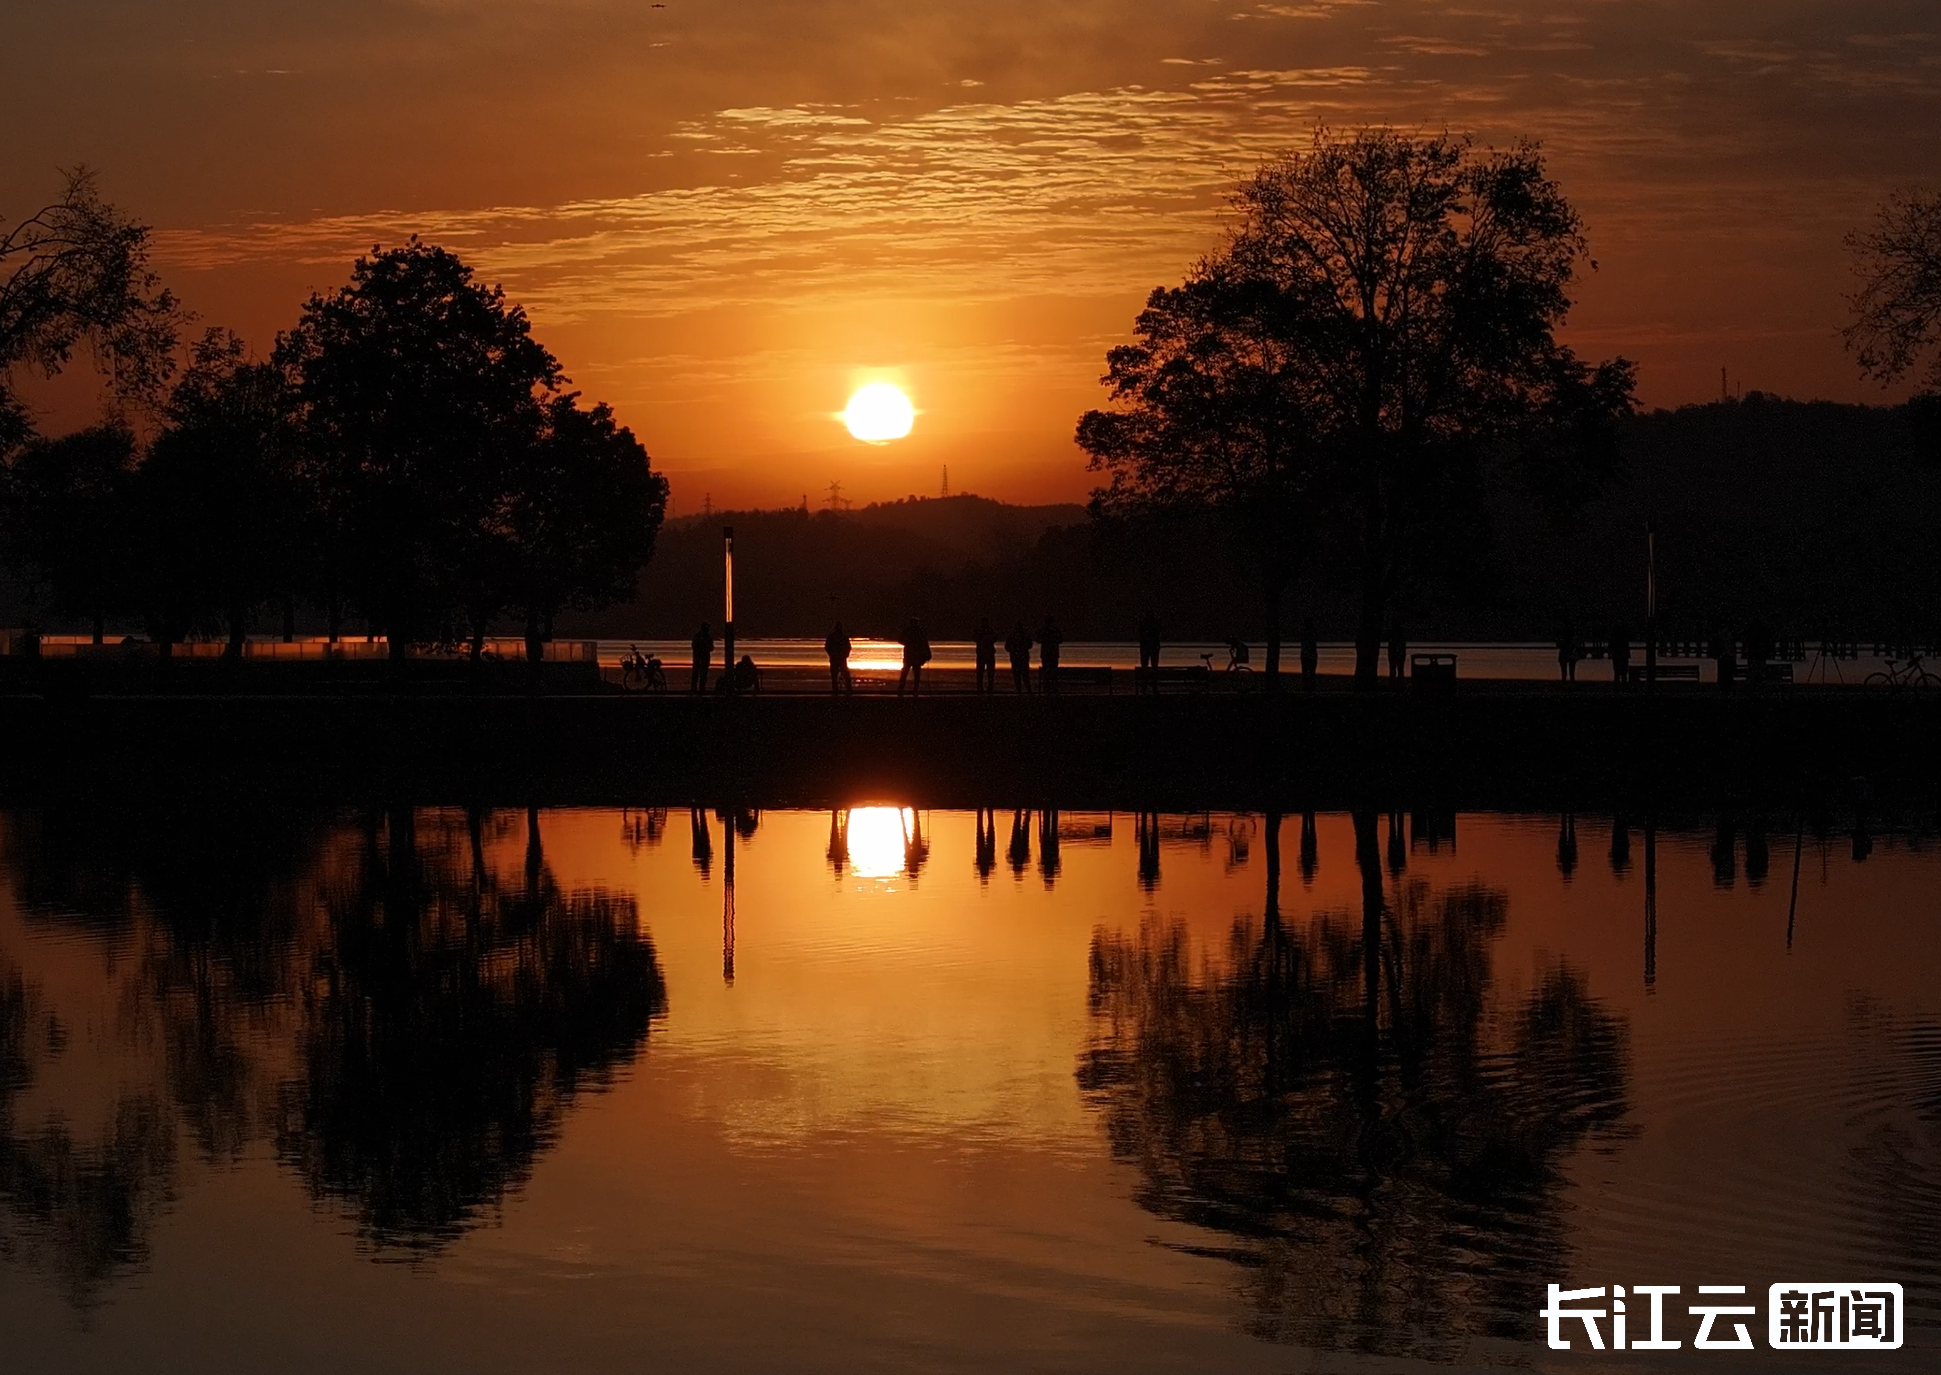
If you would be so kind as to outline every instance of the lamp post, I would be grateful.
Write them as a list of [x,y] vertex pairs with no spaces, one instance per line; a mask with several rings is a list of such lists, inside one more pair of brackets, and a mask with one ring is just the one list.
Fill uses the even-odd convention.
[[724,526],[724,632],[723,636],[724,656],[724,675],[730,695],[735,692],[734,605],[733,568],[734,550],[734,530],[732,526]]
[[1647,604],[1645,662],[1646,685],[1648,689],[1655,688],[1657,665],[1655,563],[1655,533],[1648,523],[1647,528]]

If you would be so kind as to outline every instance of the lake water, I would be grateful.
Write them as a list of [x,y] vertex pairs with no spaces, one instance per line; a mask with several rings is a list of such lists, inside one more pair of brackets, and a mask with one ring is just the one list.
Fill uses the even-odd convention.
[[[1941,862],[1929,826],[1796,828],[1793,817],[1365,816],[942,813],[883,806],[839,813],[19,811],[0,819],[0,1371],[1390,1371],[1444,1365],[1646,1369],[1933,1369],[1941,1324]],[[1765,1287],[1779,1281],[1890,1281],[1906,1288],[1907,1348],[1842,1358],[1766,1350]],[[1539,1313],[1547,1286],[1671,1285],[1663,1352],[1549,1351]],[[1697,1285],[1746,1285],[1757,1354],[1692,1350]]]

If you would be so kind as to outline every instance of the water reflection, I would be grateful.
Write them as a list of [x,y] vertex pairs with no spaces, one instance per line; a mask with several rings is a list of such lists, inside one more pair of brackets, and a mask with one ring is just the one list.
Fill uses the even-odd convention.
[[35,927],[84,935],[104,952],[110,1064],[82,1076],[108,1082],[93,1095],[53,1096],[28,1119],[18,1105],[61,1062],[70,1038],[31,978],[0,957],[0,1242],[86,1308],[119,1273],[145,1262],[151,1228],[176,1191],[180,1134],[210,1163],[233,1161],[257,1145],[274,1151],[316,1200],[341,1206],[371,1246],[417,1253],[444,1245],[524,1182],[576,1095],[605,1086],[638,1051],[667,1003],[657,958],[630,897],[599,890],[562,891],[546,862],[539,816],[507,814],[397,811],[360,817],[42,811],[8,818],[4,855],[17,907]]
[[537,1155],[556,1140],[561,1118],[575,1093],[604,1086],[637,1051],[666,1002],[652,945],[639,932],[632,899],[603,892],[562,893],[545,867],[538,816],[529,812],[523,877],[511,884],[482,860],[482,819],[474,812],[460,836],[448,818],[400,809],[367,824],[355,865],[325,885],[330,939],[316,951],[299,994],[303,1077],[286,1089],[276,1148],[316,1197],[344,1202],[363,1236],[382,1246],[422,1249],[444,1244],[524,1182]]
[[[265,1275],[304,1275],[452,1348],[510,1312],[585,1340],[560,1360],[657,1341],[710,1354],[727,1326],[768,1343],[748,1368],[880,1363],[889,1300],[949,1328],[952,1353],[1001,1332],[991,1365],[1050,1367],[1014,1297],[1027,1289],[1057,1341],[1116,1367],[1243,1368],[1244,1334],[1331,1351],[1342,1368],[1391,1370],[1394,1355],[1513,1363],[1543,1358],[1533,1314],[1550,1279],[1772,1280],[1788,1273],[1867,1273],[1909,1282],[1910,1310],[1931,1323],[1941,1280],[1941,1045],[1931,828],[1878,813],[1869,863],[1846,864],[1845,810],[1799,815],[1743,803],[1726,813],[1551,816],[1462,816],[1429,810],[1287,815],[867,807],[766,815],[744,807],[611,813],[395,809],[316,815],[57,811],[0,816],[0,1157],[0,1249],[85,1312],[117,1293],[131,1319],[158,1293],[213,1332],[236,1314],[195,1308],[214,1217],[247,1217]],[[0,1331],[79,1326],[35,1284],[0,1285]],[[369,1270],[358,1255],[414,1260],[438,1279]],[[445,1328],[420,1311],[428,1283],[451,1299]],[[191,1187],[217,1196],[193,1216],[168,1216]],[[627,1081],[604,1112],[574,1111],[590,1093]],[[105,1337],[93,1366],[138,1366]],[[519,1225],[479,1235],[478,1224],[516,1206]],[[646,937],[634,894],[652,902],[658,946]]]
[[1579,1144],[1620,1130],[1628,1094],[1627,1028],[1591,998],[1584,974],[1559,961],[1526,994],[1499,992],[1490,947],[1507,922],[1508,897],[1481,882],[1440,888],[1418,879],[1384,883],[1375,813],[1355,818],[1363,910],[1327,912],[1293,930],[1279,916],[1279,818],[1269,818],[1266,903],[1261,918],[1236,921],[1221,961],[1198,970],[1184,923],[1152,918],[1134,936],[1101,931],[1092,942],[1089,998],[1095,1031],[1078,1073],[1083,1092],[1102,1114],[1114,1153],[1140,1167],[1144,1207],[1230,1237],[1220,1250],[1247,1266],[1255,1334],[1314,1346],[1455,1359],[1476,1339],[1524,1339],[1540,1286],[1562,1270],[1561,1163]]

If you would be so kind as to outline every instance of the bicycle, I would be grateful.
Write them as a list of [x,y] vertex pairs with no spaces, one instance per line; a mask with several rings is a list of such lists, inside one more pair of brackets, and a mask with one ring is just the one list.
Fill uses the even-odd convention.
[[[1217,675],[1231,680],[1237,690],[1244,690],[1251,681],[1252,668],[1249,662],[1249,652],[1245,643],[1230,641],[1227,646],[1228,661],[1224,669],[1217,671]],[[1202,666],[1187,669],[1189,685],[1194,691],[1205,692],[1211,687],[1216,671],[1213,666],[1214,650],[1200,653]]]
[[1923,690],[1941,688],[1941,678],[1923,667],[1923,655],[1911,652],[1906,659],[1888,658],[1888,669],[1875,671],[1866,677],[1864,684],[1871,687],[1884,687],[1897,690],[1906,689]]
[[643,656],[636,647],[622,659],[621,672],[622,689],[637,691],[666,692],[668,683],[662,663],[657,657]]

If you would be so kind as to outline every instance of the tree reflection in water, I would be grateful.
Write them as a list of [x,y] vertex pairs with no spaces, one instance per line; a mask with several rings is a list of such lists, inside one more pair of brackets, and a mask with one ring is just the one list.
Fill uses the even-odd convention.
[[555,1140],[565,1108],[576,1092],[604,1086],[635,1054],[666,1002],[654,949],[637,927],[632,899],[597,891],[564,895],[544,864],[537,817],[531,814],[523,880],[507,885],[440,816],[421,834],[419,816],[404,808],[367,824],[359,863],[325,893],[332,939],[320,948],[303,991],[303,1076],[289,1087],[277,1148],[317,1196],[347,1203],[363,1237],[381,1246],[421,1250],[446,1244],[528,1178],[535,1157]]
[[0,966],[0,1246],[56,1279],[77,1306],[90,1306],[119,1273],[142,1260],[152,1219],[173,1195],[178,1137],[185,1131],[208,1160],[233,1160],[254,1144],[270,1142],[316,1198],[344,1204],[367,1243],[419,1254],[447,1243],[526,1180],[576,1094],[602,1087],[636,1055],[666,1003],[659,963],[630,897],[599,890],[563,892],[546,864],[537,814],[528,814],[523,852],[508,846],[517,817],[400,810],[351,826],[312,816],[38,814],[8,818],[5,859],[19,904],[32,923],[83,928],[133,974],[116,1007],[121,1044],[158,1049],[147,1067],[129,1061],[105,1121],[17,1121],[14,1105],[64,1047],[65,1031],[20,972]]
[[1525,1338],[1545,1282],[1563,1273],[1562,1163],[1586,1139],[1617,1135],[1627,1108],[1627,1028],[1590,999],[1584,976],[1562,963],[1541,972],[1531,992],[1509,1000],[1496,988],[1491,945],[1507,923],[1506,895],[1480,884],[1438,890],[1419,880],[1383,881],[1376,814],[1355,818],[1364,911],[1320,913],[1301,931],[1279,920],[1279,818],[1269,817],[1265,918],[1236,922],[1223,960],[1197,968],[1183,923],[1152,921],[1133,938],[1101,931],[1092,941],[1089,987],[1094,1036],[1077,1075],[1118,1156],[1140,1168],[1143,1207],[1232,1237],[1215,1252],[1247,1266],[1254,1335],[1322,1347],[1454,1360],[1480,1340]]

